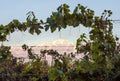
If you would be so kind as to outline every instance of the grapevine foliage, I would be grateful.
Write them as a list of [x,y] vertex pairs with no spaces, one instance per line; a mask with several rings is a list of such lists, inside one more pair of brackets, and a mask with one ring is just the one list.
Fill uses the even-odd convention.
[[[51,32],[53,32],[57,30],[60,31],[70,26],[75,27],[79,27],[79,25],[82,25],[87,28],[92,28],[89,32],[89,36],[88,40],[85,33],[81,35],[80,36],[77,40],[76,45],[77,54],[84,54],[83,58],[79,59],[75,59],[76,55],[76,54],[72,53],[68,54],[65,53],[61,55],[55,50],[50,49],[48,50],[41,50],[39,56],[38,54],[34,54],[31,47],[24,45],[22,47],[24,50],[28,52],[28,56],[30,60],[29,62],[23,62],[25,61],[14,57],[13,57],[10,51],[10,47],[7,47],[2,45],[0,48],[0,80],[3,81],[19,81],[17,80],[24,81],[119,81],[120,79],[120,56],[119,52],[120,46],[118,40],[120,39],[112,34],[113,24],[110,18],[112,14],[113,13],[109,10],[104,10],[104,12],[100,15],[102,16],[96,16],[94,15],[94,11],[82,5],[78,4],[72,12],[67,4],[63,4],[57,8],[57,11],[52,13],[46,20],[47,21],[39,20],[37,19],[34,13],[35,12],[29,12],[27,13],[28,17],[27,17],[25,22],[20,22],[19,20],[15,19],[6,25],[0,25],[0,41],[2,42],[7,40],[7,36],[12,33],[19,30],[19,31],[23,32],[27,31],[31,34],[35,34],[35,32],[38,36],[41,32],[41,30],[45,30],[46,31],[51,30]],[[51,55],[52,59],[52,63],[50,66],[47,61],[47,60],[42,58],[45,58],[45,55]]]

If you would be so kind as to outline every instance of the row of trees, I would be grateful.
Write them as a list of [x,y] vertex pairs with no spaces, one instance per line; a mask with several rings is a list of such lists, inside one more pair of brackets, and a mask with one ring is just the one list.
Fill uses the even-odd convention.
[[[104,12],[100,15],[102,16],[96,16],[94,15],[94,11],[83,6],[79,4],[75,7],[75,9],[71,12],[68,5],[67,4],[63,4],[57,8],[57,12],[53,12],[47,19],[44,23],[42,20],[38,21],[33,12],[29,12],[25,22],[19,22],[18,20],[14,20],[8,24],[4,26],[0,24],[0,41],[2,42],[7,40],[7,36],[17,30],[22,31],[29,31],[29,33],[33,34],[35,33],[39,35],[41,33],[41,29],[43,29],[47,32],[50,28],[52,32],[56,31],[57,28],[59,32],[60,30],[70,26],[75,27],[79,27],[77,26],[82,25],[85,27],[92,28],[89,32],[89,38],[87,39],[85,34],[80,35],[80,36],[77,41],[76,45],[76,49],[78,54],[84,54],[84,58],[77,60],[75,58],[76,54],[73,53],[69,54],[59,54],[57,51],[53,50],[42,50],[40,51],[40,55],[36,55],[32,52],[32,48],[27,47],[29,46],[23,45],[22,48],[27,51],[28,51],[29,59],[31,59],[32,60],[28,62],[20,61],[11,55],[10,51],[10,47],[7,47],[2,45],[0,48],[0,77],[1,81],[119,81],[120,75],[120,63],[119,65],[120,60],[120,56],[119,51],[120,47],[119,42],[118,43],[119,38],[114,36],[112,32],[113,26],[112,22],[109,18],[112,14],[113,13],[109,10],[104,10]],[[42,60],[46,53],[53,57],[53,62],[54,62],[51,66],[48,64],[46,60]],[[81,44],[81,42],[83,42],[86,44]]]

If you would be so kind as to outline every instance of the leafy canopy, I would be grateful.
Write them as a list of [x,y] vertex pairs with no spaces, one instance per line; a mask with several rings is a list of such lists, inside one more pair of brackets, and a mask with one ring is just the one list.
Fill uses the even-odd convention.
[[[120,58],[119,51],[120,45],[116,44],[118,43],[118,38],[113,36],[112,30],[113,28],[112,20],[110,20],[110,15],[111,17],[112,13],[110,10],[104,10],[104,12],[100,15],[102,16],[96,16],[94,15],[94,11],[90,9],[79,4],[78,4],[72,12],[67,4],[63,4],[57,8],[57,11],[52,13],[46,20],[45,22],[42,20],[39,21],[35,16],[33,12],[29,12],[27,13],[28,17],[26,18],[26,22],[19,22],[21,21],[15,19],[8,24],[4,26],[5,25],[0,25],[0,41],[6,41],[7,39],[7,35],[8,35],[18,30],[22,32],[29,31],[30,35],[35,33],[39,35],[40,34],[42,29],[46,31],[51,30],[51,32],[53,32],[57,30],[59,31],[66,28],[70,26],[74,27],[78,27],[80,25],[91,28],[89,32],[89,40],[86,39],[86,35],[84,34],[80,35],[80,36],[77,41],[76,45],[76,49],[78,54],[84,54],[83,58],[78,60],[77,60],[73,58],[77,55],[71,53],[70,55],[60,55],[57,51],[51,50],[44,50],[39,53],[44,57],[46,53],[47,54],[52,56],[54,63],[52,66],[48,66],[46,63],[41,60],[42,57],[33,54],[32,49],[25,45],[22,46],[23,49],[28,51],[29,57],[29,59],[32,59],[32,61],[25,65],[23,62],[24,67],[19,68],[21,72],[19,73],[24,74],[32,74],[37,73],[33,76],[30,75],[26,77],[28,78],[32,78],[32,80],[37,81],[48,81],[48,79],[54,81],[70,81],[68,80],[75,81],[119,81],[120,75],[120,66],[119,61],[120,63]],[[14,72],[15,73],[13,67],[9,67],[13,70],[11,71],[8,66],[6,68],[8,69],[4,69],[7,64],[5,63],[8,62],[10,66],[14,66],[17,70],[18,68],[14,65],[18,63],[19,67],[20,66],[19,62],[15,61],[15,63],[13,63],[13,58],[10,54],[9,49],[11,48],[2,46],[0,48],[0,59],[0,71],[1,73],[8,72],[9,74]],[[83,46],[82,42],[86,43]],[[27,78],[24,76],[19,76],[22,77]]]

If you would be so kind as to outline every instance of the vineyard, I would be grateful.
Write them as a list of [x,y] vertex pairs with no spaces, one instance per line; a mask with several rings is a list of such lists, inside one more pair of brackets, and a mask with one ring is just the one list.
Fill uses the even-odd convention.
[[[14,57],[10,50],[12,48],[9,46],[5,46],[1,43],[0,50],[0,81],[120,81],[120,49],[119,38],[113,35],[113,20],[110,19],[112,12],[111,10],[104,10],[102,14],[99,16],[95,16],[94,11],[80,4],[79,4],[75,7],[73,11],[70,10],[69,5],[65,4],[63,4],[57,8],[57,11],[52,13],[46,20],[47,21],[39,20],[38,20],[32,11],[28,12],[27,15],[28,15],[25,22],[21,22],[18,20],[14,20],[9,23],[6,25],[0,25],[0,42],[4,42],[7,41],[7,36],[11,34],[17,30],[23,32],[27,31],[32,35],[36,34],[38,35],[42,33],[41,29],[46,31],[46,33],[49,29],[52,33],[58,30],[59,31],[68,27],[71,26],[74,28],[80,26],[78,25],[82,25],[87,28],[90,28],[89,34],[89,38],[86,37],[86,33],[81,34],[79,38],[76,40],[76,44],[75,48],[76,52],[71,52],[69,53],[65,52],[61,54],[57,50],[51,49],[41,49],[37,55],[33,50],[33,48],[25,44],[21,47],[27,54],[28,52],[28,57],[29,61],[24,61],[24,58],[18,58]],[[46,55],[52,56],[51,57],[51,64],[49,64],[47,58],[46,60]],[[78,59],[75,58],[79,55],[82,55],[82,58]]]

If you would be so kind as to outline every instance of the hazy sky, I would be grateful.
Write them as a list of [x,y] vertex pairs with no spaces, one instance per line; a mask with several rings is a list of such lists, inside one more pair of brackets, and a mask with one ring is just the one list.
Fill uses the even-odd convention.
[[[100,15],[104,9],[108,9],[113,11],[112,19],[120,19],[120,9],[119,4],[120,6],[120,0],[86,0],[50,0],[52,1],[48,0],[0,0],[0,24],[8,24],[11,20],[16,19],[20,20],[21,21],[25,21],[26,17],[26,13],[30,11],[34,11],[38,19],[44,19],[44,20],[54,11],[56,11],[57,7],[64,3],[70,5],[71,10],[74,9],[75,6],[80,3],[81,4],[88,7],[89,8],[93,10],[94,10],[96,15]],[[27,33],[21,32],[23,33],[18,32],[18,31],[14,33],[9,36],[8,35],[9,42],[4,44],[9,45],[21,45],[25,43],[29,45],[34,45],[42,43],[48,41],[53,41],[59,39],[65,39],[70,41],[74,43],[76,42],[76,40],[83,31],[87,32],[90,29],[85,29],[85,28],[80,26],[80,27],[74,29],[70,27],[66,28],[68,29],[63,30],[60,32],[55,31],[57,32],[51,34],[50,32],[44,32],[38,36],[36,35],[31,35]],[[119,22],[115,22],[117,23],[114,23],[114,34],[118,36],[119,38],[120,32],[119,34],[120,28],[120,24]]]

